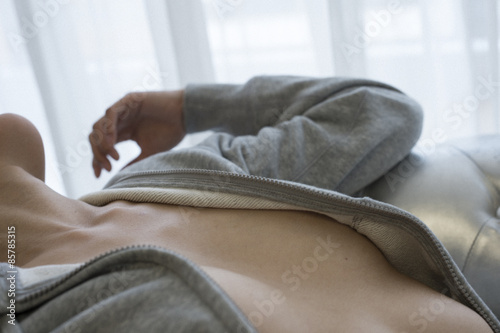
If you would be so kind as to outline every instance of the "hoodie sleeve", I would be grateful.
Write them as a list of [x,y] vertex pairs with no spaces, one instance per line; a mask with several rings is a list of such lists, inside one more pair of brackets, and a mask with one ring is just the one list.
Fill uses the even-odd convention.
[[237,165],[248,174],[297,182],[333,190],[352,195],[381,176],[407,155],[418,139],[422,125],[422,110],[416,102],[395,88],[375,81],[340,78],[264,77],[255,78],[242,85],[191,85],[186,88],[184,110],[187,133],[212,130],[218,133],[203,144]]

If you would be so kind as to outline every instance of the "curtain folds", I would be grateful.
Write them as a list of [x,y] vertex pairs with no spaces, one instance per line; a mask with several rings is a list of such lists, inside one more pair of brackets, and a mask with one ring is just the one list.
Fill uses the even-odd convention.
[[[0,2],[0,113],[11,112],[18,113],[32,120],[42,133],[47,153],[47,183],[57,191],[75,198],[102,187],[109,175],[95,181],[91,168],[91,154],[87,139],[92,125],[113,102],[132,90],[178,89],[192,82],[241,82],[260,74],[283,74],[317,76],[350,76],[365,77],[393,84],[423,104],[425,115],[424,132],[419,146],[426,153],[432,153],[432,147],[446,140],[466,136],[500,132],[499,25],[499,8],[497,0],[274,0],[85,0],[6,0]],[[113,165],[116,170],[138,154],[138,148],[132,143],[123,143],[118,147],[123,159]],[[190,137],[183,145],[191,144],[198,139]]]

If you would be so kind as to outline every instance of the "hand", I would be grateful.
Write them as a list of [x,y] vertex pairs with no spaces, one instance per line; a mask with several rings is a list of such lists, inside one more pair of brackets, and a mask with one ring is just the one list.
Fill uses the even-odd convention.
[[169,150],[174,147],[184,138],[185,134],[183,111],[183,90],[176,91],[149,92],[137,93],[129,93],[106,110],[105,115],[94,124],[92,133],[88,136],[94,156],[92,164],[96,178],[100,176],[102,169],[111,171],[111,164],[108,158],[109,155],[116,160],[120,159],[115,147],[117,143],[128,140],[135,140],[141,149],[140,155],[128,164],[132,164],[154,154]]

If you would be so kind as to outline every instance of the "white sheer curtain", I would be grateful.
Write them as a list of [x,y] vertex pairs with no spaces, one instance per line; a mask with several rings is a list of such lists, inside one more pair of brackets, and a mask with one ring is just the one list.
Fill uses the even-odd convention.
[[[500,87],[498,49],[498,2],[493,0],[213,0],[4,0],[0,2],[0,113],[9,112],[19,113],[33,121],[41,131],[48,155],[47,183],[56,190],[75,198],[90,191],[99,190],[110,175],[95,181],[90,167],[91,154],[87,139],[91,126],[112,103],[131,90],[152,90],[180,88],[191,82],[242,82],[257,74],[285,74],[315,76],[353,76],[370,78],[393,84],[419,101],[425,109],[425,125],[420,147],[431,154],[434,144],[457,137],[499,132],[500,123],[499,110]],[[135,144],[125,143],[118,147],[123,160],[114,164],[115,170],[139,152]]]

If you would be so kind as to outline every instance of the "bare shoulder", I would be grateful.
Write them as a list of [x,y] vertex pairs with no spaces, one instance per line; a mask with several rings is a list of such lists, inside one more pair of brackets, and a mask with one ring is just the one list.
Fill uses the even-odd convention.
[[4,168],[10,166],[17,166],[22,168],[35,177],[43,181],[45,172],[45,164],[44,151],[42,139],[36,127],[28,120],[20,115],[12,114],[0,114],[0,167]]

